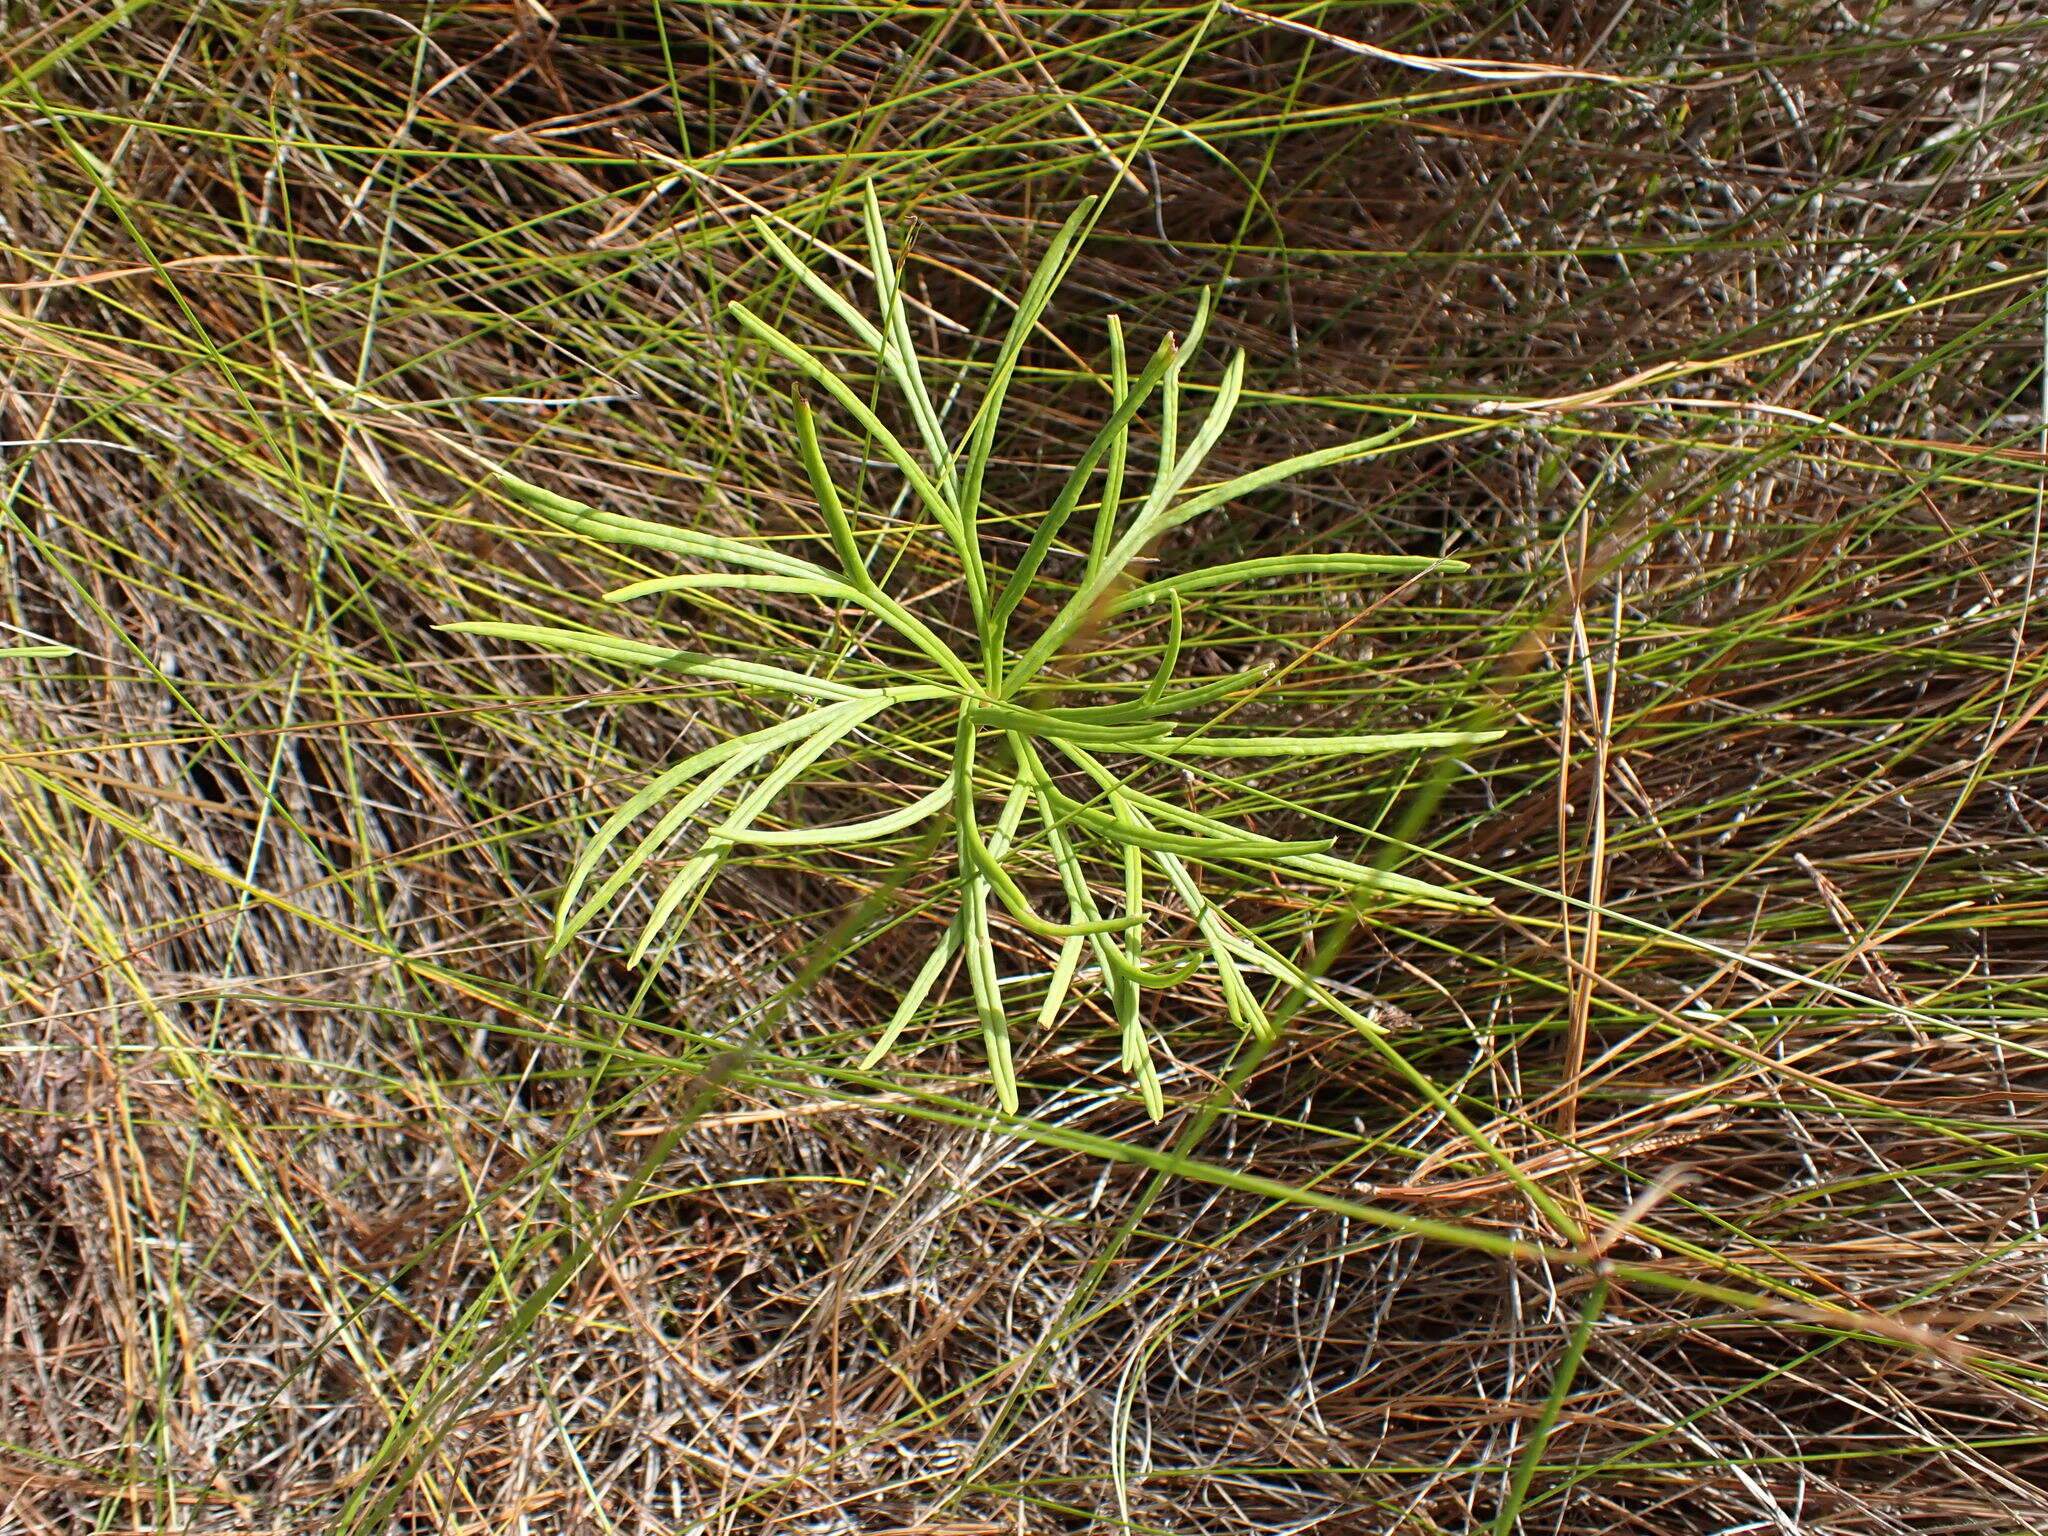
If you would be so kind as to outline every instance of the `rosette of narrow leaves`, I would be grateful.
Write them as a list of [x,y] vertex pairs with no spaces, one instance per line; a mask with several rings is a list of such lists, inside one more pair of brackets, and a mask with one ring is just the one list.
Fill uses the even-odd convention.
[[[1485,906],[1483,898],[1342,858],[1329,839],[1281,839],[1194,811],[1145,787],[1148,771],[1204,759],[1312,760],[1486,743],[1498,732],[1433,730],[1367,734],[1241,734],[1206,723],[1199,712],[1257,695],[1262,670],[1178,683],[1186,606],[1220,590],[1274,577],[1326,583],[1371,575],[1465,569],[1459,561],[1317,552],[1245,560],[1144,581],[1152,550],[1174,528],[1304,472],[1389,451],[1406,428],[1292,457],[1215,483],[1198,483],[1238,404],[1245,359],[1228,362],[1200,419],[1181,441],[1182,371],[1203,329],[1163,342],[1135,372],[1112,322],[1109,413],[1007,571],[994,568],[981,533],[984,477],[1023,349],[1074,256],[1086,208],[1066,223],[1021,297],[976,409],[956,431],[926,378],[873,194],[864,204],[877,275],[872,315],[823,280],[769,228],[760,234],[777,259],[872,352],[904,408],[900,434],[828,362],[740,303],[729,306],[740,327],[828,398],[893,467],[958,572],[973,636],[970,655],[874,575],[878,539],[858,530],[829,471],[811,409],[798,401],[793,421],[832,562],[594,509],[505,474],[499,484],[543,520],[590,539],[651,552],[686,568],[607,593],[613,602],[689,593],[778,594],[864,615],[864,641],[797,669],[556,626],[474,622],[447,627],[592,658],[630,671],[700,678],[780,708],[787,718],[686,756],[616,807],[580,852],[560,897],[556,949],[584,934],[629,888],[660,876],[631,952],[635,964],[680,928],[724,862],[747,849],[831,849],[943,833],[951,906],[946,925],[861,1064],[876,1064],[948,977],[964,970],[1000,1102],[1017,1107],[1009,1004],[994,931],[1003,923],[1046,944],[1050,974],[1036,1020],[1052,1021],[1078,986],[1100,986],[1122,1031],[1122,1059],[1155,1116],[1163,1103],[1141,996],[1205,973],[1239,1027],[1261,1033],[1274,1027],[1261,995],[1315,983],[1215,895],[1220,886],[1281,883],[1442,907]],[[822,825],[783,825],[775,809],[856,735],[894,730],[911,722],[936,759],[929,783],[885,811]],[[1137,613],[1166,625],[1152,676],[1110,703],[1066,704],[1072,662],[1106,631]],[[1056,553],[1079,569],[1049,620],[1018,634],[1025,595],[1048,589],[1047,563]],[[1157,469],[1140,484],[1129,471],[1133,424],[1147,411],[1157,414]],[[1163,953],[1160,913],[1172,910],[1177,936]],[[1325,988],[1317,1000],[1349,1013]]]

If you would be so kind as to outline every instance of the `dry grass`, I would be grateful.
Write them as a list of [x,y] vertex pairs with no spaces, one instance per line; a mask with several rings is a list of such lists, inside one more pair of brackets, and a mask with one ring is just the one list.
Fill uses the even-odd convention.
[[[2044,1355],[2048,874],[2042,845],[2043,198],[2048,142],[2034,75],[2048,20],[2030,4],[1325,7],[1284,17],[1416,57],[1541,61],[1623,79],[1485,80],[1388,63],[1230,8],[118,4],[9,6],[0,69],[5,643],[64,643],[73,658],[0,660],[6,1115],[0,1118],[0,1533],[1312,1532],[1996,1533],[2048,1528]],[[876,871],[793,861],[748,870],[649,978],[603,946],[543,964],[552,893],[594,817],[683,742],[735,724],[727,701],[436,633],[451,619],[590,614],[623,569],[477,492],[465,448],[629,510],[739,532],[793,533],[809,506],[775,382],[719,313],[741,295],[827,347],[847,340],[776,282],[750,221],[761,214],[858,258],[851,190],[868,173],[911,234],[928,347],[972,369],[1007,282],[1082,192],[1120,188],[1033,372],[997,490],[1021,516],[1096,409],[1103,316],[1149,338],[1220,284],[1219,335],[1254,354],[1247,464],[1412,410],[1442,441],[1261,499],[1171,555],[1191,565],[1321,543],[1468,557],[1475,575],[1338,613],[1249,598],[1202,642],[1345,660],[1296,702],[1331,719],[1476,710],[1512,727],[1504,749],[1464,765],[1331,770],[1312,812],[1419,846],[1417,869],[1478,877],[1495,913],[1378,913],[1329,972],[1405,1023],[1391,1039],[1518,1163],[1519,1186],[1359,1036],[1309,1016],[1252,1070],[1199,988],[1161,1001],[1171,1115],[1149,1126],[1088,1019],[1025,1044],[1026,1119],[993,1114],[958,1010],[924,1019],[888,1082],[850,1074],[915,945],[840,945],[839,918]],[[1457,1238],[1560,1241],[1529,1183],[1645,1273],[1778,1296],[1771,1315],[1569,1265],[1511,1262]],[[765,650],[804,642],[790,612],[725,609],[689,618]],[[1204,1166],[1155,1175],[1071,1134],[1194,1153]],[[1445,1223],[1452,1241],[1423,1240],[1305,1190]],[[1341,913],[1301,909],[1303,943],[1343,930]]]

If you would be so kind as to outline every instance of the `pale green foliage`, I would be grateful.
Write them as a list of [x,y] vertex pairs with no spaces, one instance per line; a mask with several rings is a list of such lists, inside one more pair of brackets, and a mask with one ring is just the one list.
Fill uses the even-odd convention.
[[[983,479],[1022,352],[1075,253],[1088,209],[1067,221],[1024,292],[972,419],[952,433],[914,343],[873,193],[864,200],[879,299],[874,319],[823,280],[768,228],[760,235],[791,274],[871,349],[906,410],[911,442],[896,433],[830,364],[738,302],[730,308],[739,325],[828,396],[896,469],[960,572],[980,654],[967,657],[871,574],[872,557],[831,476],[810,409],[796,404],[796,431],[835,564],[830,568],[770,547],[601,512],[505,474],[500,484],[547,521],[594,539],[729,568],[643,580],[608,594],[614,600],[713,590],[809,596],[835,608],[864,610],[888,639],[818,656],[815,670],[795,670],[577,630],[500,622],[447,627],[725,684],[735,691],[802,702],[797,715],[688,756],[620,805],[582,850],[561,897],[555,948],[574,939],[687,832],[701,840],[660,888],[631,953],[636,963],[683,923],[724,861],[745,847],[801,849],[884,843],[936,820],[949,833],[957,904],[943,933],[862,1064],[880,1061],[958,962],[969,982],[994,1084],[1006,1109],[1018,1104],[1007,1002],[992,929],[999,917],[1056,946],[1038,1020],[1051,1021],[1086,979],[1104,988],[1123,1035],[1123,1061],[1155,1115],[1164,1104],[1140,1007],[1143,990],[1172,987],[1206,969],[1239,1027],[1264,1034],[1274,1026],[1261,992],[1313,987],[1310,977],[1212,895],[1217,873],[1443,907],[1485,906],[1484,899],[1336,856],[1331,840],[1280,841],[1193,811],[1140,787],[1141,770],[1198,758],[1319,759],[1490,742],[1493,731],[1240,735],[1190,722],[1191,711],[1257,695],[1262,669],[1175,686],[1185,607],[1235,583],[1277,577],[1326,582],[1357,575],[1464,569],[1458,561],[1332,553],[1251,559],[1148,582],[1140,576],[1161,536],[1196,517],[1309,470],[1391,451],[1405,426],[1199,487],[1195,479],[1232,420],[1244,372],[1242,354],[1229,361],[1199,424],[1181,447],[1182,370],[1202,331],[1163,342],[1134,377],[1113,329],[1110,417],[1078,458],[1021,556],[999,585],[982,544]],[[778,801],[856,732],[887,732],[906,719],[950,734],[950,760],[930,787],[895,809],[832,825],[767,826]],[[1164,605],[1170,622],[1154,673],[1134,697],[1090,706],[1060,703],[1066,672],[1120,617]],[[1012,634],[1019,606],[1092,490],[1094,515],[1074,588],[1035,635]],[[1125,493],[1133,420],[1156,402],[1161,440],[1157,472],[1134,494]],[[1163,963],[1155,943],[1161,894],[1192,932]],[[659,807],[659,819],[613,861],[630,827]]]

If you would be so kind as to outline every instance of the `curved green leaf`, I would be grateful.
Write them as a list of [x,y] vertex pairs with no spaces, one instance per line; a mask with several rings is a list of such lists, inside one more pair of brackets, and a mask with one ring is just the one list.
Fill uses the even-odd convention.
[[1314,757],[1483,744],[1498,741],[1506,733],[1495,731],[1436,731],[1402,732],[1360,736],[1279,736],[1247,737],[1199,734],[1182,737],[1164,737],[1145,742],[1136,749],[1161,756],[1194,755],[1245,757]]
[[1469,570],[1468,563],[1453,559],[1423,556],[1307,555],[1262,558],[1213,566],[1129,588],[1109,603],[1111,614],[1121,614],[1172,596],[1250,580],[1296,575],[1339,576],[1358,574],[1412,574],[1435,570],[1453,573]]

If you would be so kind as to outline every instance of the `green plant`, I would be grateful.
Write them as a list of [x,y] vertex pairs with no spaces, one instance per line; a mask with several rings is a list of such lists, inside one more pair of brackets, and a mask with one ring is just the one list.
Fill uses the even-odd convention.
[[[744,693],[807,702],[798,714],[688,756],[621,804],[580,852],[561,899],[554,948],[568,944],[693,827],[703,840],[661,887],[631,953],[635,964],[685,919],[723,861],[742,848],[805,850],[885,843],[950,819],[955,912],[863,1063],[881,1060],[958,960],[968,976],[993,1082],[1006,1109],[1018,1105],[1007,1002],[992,928],[999,907],[1017,927],[1057,946],[1038,1020],[1053,1020],[1093,959],[1123,1037],[1122,1059],[1156,1116],[1164,1104],[1140,1005],[1144,990],[1174,987],[1209,967],[1234,1023],[1264,1034],[1273,1022],[1248,973],[1297,991],[1316,985],[1275,943],[1232,916],[1218,889],[1250,878],[1450,907],[1486,905],[1482,898],[1336,856],[1332,839],[1280,840],[1191,809],[1145,787],[1145,772],[1199,758],[1307,760],[1484,743],[1497,731],[1433,730],[1360,735],[1232,734],[1188,721],[1193,711],[1257,697],[1266,668],[1177,684],[1189,604],[1245,582],[1465,569],[1456,560],[1329,553],[1246,559],[1148,581],[1140,574],[1170,529],[1297,474],[1392,450],[1407,427],[1297,456],[1209,485],[1194,482],[1234,416],[1245,365],[1241,353],[1226,366],[1200,423],[1181,445],[1182,370],[1199,343],[1206,311],[1183,338],[1164,340],[1134,376],[1112,323],[1109,418],[1081,454],[1006,575],[991,567],[981,531],[984,479],[1023,352],[1079,245],[1088,207],[1068,219],[1026,287],[965,430],[949,433],[942,397],[928,386],[873,191],[863,200],[880,302],[873,320],[764,227],[760,234],[781,263],[873,352],[912,424],[908,443],[826,361],[738,302],[729,307],[742,328],[832,400],[896,468],[960,577],[977,653],[966,657],[874,575],[879,540],[862,536],[830,472],[811,409],[795,405],[796,435],[835,563],[828,567],[770,547],[598,511],[506,474],[499,483],[543,519],[590,538],[734,569],[653,577],[606,594],[613,601],[716,590],[800,595],[869,615],[874,633],[821,652],[807,671],[560,627],[472,621],[447,628],[718,682]],[[822,825],[768,826],[772,811],[837,747],[864,731],[891,734],[899,762],[938,759],[929,789],[876,815]],[[1080,679],[1107,632],[1138,614],[1163,631],[1149,677]],[[1056,551],[1079,564],[1071,589],[1035,635],[1016,635],[1020,605]],[[1127,492],[1133,421],[1157,398],[1160,444],[1149,484]],[[1167,893],[1187,933],[1162,955],[1147,891]],[[1071,519],[1090,509],[1093,523],[1077,551],[1060,544]],[[598,877],[635,822],[658,809],[658,820]],[[1029,885],[1050,884],[1064,910],[1047,917]],[[1084,685],[1109,701],[1070,705],[1062,696]]]

